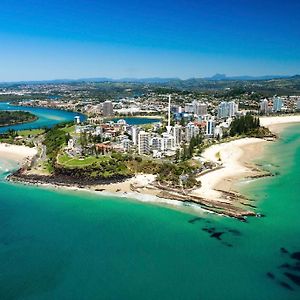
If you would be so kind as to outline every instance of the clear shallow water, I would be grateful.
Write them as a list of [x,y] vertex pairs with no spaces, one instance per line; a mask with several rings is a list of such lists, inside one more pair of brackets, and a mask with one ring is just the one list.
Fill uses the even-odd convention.
[[[280,248],[284,247],[291,252],[300,251],[300,186],[299,182],[300,144],[300,126],[293,126],[286,131],[281,140],[270,146],[262,162],[267,168],[270,164],[280,172],[279,176],[242,185],[244,192],[258,200],[259,211],[266,214],[266,218],[250,218],[248,223],[206,214],[203,219],[190,222],[195,216],[170,209],[123,199],[69,191],[53,191],[46,189],[0,182],[0,299],[201,299],[214,300],[218,299],[239,300],[295,300],[300,298],[300,288],[287,279],[279,265],[293,262],[289,255],[280,253]],[[215,228],[217,232],[224,232],[220,240],[213,238],[202,228]],[[13,162],[0,161],[0,169],[15,168]],[[290,291],[280,285],[279,280],[289,284],[295,291]],[[266,272],[272,272],[276,278],[272,280],[266,276]]]
[[38,117],[38,120],[28,123],[21,124],[10,126],[0,127],[0,133],[6,132],[10,129],[18,130],[33,129],[41,128],[46,127],[51,127],[59,123],[64,122],[73,121],[75,116],[80,115],[82,122],[87,118],[84,115],[72,112],[45,108],[31,107],[16,106],[5,103],[0,103],[0,110],[11,110],[26,111],[30,112]]

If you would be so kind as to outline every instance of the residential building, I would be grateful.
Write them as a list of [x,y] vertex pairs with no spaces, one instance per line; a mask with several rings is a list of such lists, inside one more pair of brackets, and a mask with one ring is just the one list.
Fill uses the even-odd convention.
[[214,120],[209,120],[206,122],[205,135],[208,137],[212,137],[214,136],[215,122]]
[[280,112],[282,109],[283,103],[281,98],[276,96],[274,96],[273,99],[273,112]]
[[163,133],[162,136],[162,141],[161,150],[164,151],[173,150],[175,146],[174,143],[174,138],[171,134],[167,133]]
[[138,152],[140,155],[145,154],[149,154],[150,152],[150,134],[144,131],[140,131],[138,135]]
[[188,142],[190,142],[191,139],[199,134],[200,131],[198,126],[197,126],[193,123],[191,122],[187,124],[185,128],[185,140]]
[[207,115],[207,107],[208,107],[206,103],[202,103],[196,102],[194,108],[194,113],[198,115],[198,116],[202,116]]
[[262,100],[261,99],[260,106],[260,112],[263,114],[268,114],[269,112],[269,102],[266,98]]
[[174,143],[176,147],[179,146],[182,140],[182,126],[181,126],[177,124],[172,128],[172,134],[174,139]]
[[137,126],[132,126],[131,129],[131,133],[133,145],[137,145],[138,143],[138,135],[140,130],[139,129]]
[[224,102],[224,101],[220,103],[218,107],[218,117],[220,118],[224,118],[231,117],[235,116],[238,111],[238,104],[232,101],[228,102]]
[[108,116],[112,116],[113,114],[113,106],[112,101],[107,101],[109,100],[105,101],[103,104],[102,111],[103,116],[107,117]]
[[161,138],[157,136],[156,136],[152,138],[150,142],[150,145],[152,150],[161,151],[162,147],[162,138]]
[[187,113],[194,113],[194,104],[192,103],[186,103],[184,108],[184,112]]

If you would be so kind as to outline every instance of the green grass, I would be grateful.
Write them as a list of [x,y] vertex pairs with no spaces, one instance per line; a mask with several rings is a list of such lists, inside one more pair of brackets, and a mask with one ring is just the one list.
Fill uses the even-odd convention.
[[67,126],[61,129],[66,133],[74,133],[75,131],[75,125],[71,125],[73,126]]
[[14,143],[14,140],[11,138],[1,138],[0,141],[1,143],[5,143],[12,144]]
[[66,154],[64,154],[58,156],[58,163],[67,167],[85,167],[93,164],[94,163],[103,162],[101,161],[109,160],[109,157],[103,156],[98,157],[98,158],[94,156],[89,156],[81,159],[77,157],[75,158],[70,157]]
[[45,132],[44,129],[34,129],[30,130],[24,130],[18,131],[18,135],[21,136],[28,137],[29,135],[32,136],[36,136],[44,133]]

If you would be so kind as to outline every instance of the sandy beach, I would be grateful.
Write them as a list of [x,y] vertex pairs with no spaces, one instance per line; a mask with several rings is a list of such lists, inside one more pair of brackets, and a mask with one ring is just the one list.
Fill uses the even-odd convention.
[[[229,201],[224,196],[222,192],[235,192],[235,184],[242,179],[246,177],[253,177],[259,175],[260,172],[252,161],[263,154],[264,147],[268,142],[266,140],[255,138],[245,138],[237,140],[214,145],[206,149],[202,154],[203,160],[217,162],[222,166],[222,168],[203,175],[198,178],[203,186],[192,193],[196,195],[208,199],[222,201]],[[270,129],[273,133],[278,134],[285,128],[291,124],[296,123],[300,123],[300,115],[293,115],[289,116],[260,117],[260,121],[261,125]]]
[[26,159],[31,159],[35,154],[36,156],[37,150],[34,148],[32,148],[24,146],[13,145],[4,143],[0,143],[0,158],[8,159],[16,161],[19,163],[22,163],[26,161]]
[[244,177],[257,175],[259,172],[251,162],[252,159],[257,157],[262,154],[263,148],[267,141],[256,138],[245,138],[225,143],[217,144],[210,147],[205,150],[202,155],[203,160],[215,162],[220,164],[221,168],[198,177],[201,182],[201,187],[193,191],[193,194],[210,200],[228,201],[221,191],[230,192],[234,192],[234,185],[236,181]]
[[278,134],[286,127],[294,123],[300,123],[300,115],[290,115],[288,116],[282,116],[260,117],[260,122],[261,126],[263,126],[269,128],[273,133]]

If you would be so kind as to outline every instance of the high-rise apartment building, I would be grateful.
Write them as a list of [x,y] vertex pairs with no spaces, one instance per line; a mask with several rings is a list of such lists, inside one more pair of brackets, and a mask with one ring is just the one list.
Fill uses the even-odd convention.
[[103,116],[107,117],[108,116],[112,116],[113,114],[113,106],[112,102],[107,100],[107,102],[106,100],[103,104],[102,111]]
[[282,108],[283,104],[282,99],[279,97],[274,96],[273,99],[273,112],[280,112]]
[[145,154],[149,154],[150,152],[150,134],[144,131],[140,131],[138,135],[138,152],[140,155]]

